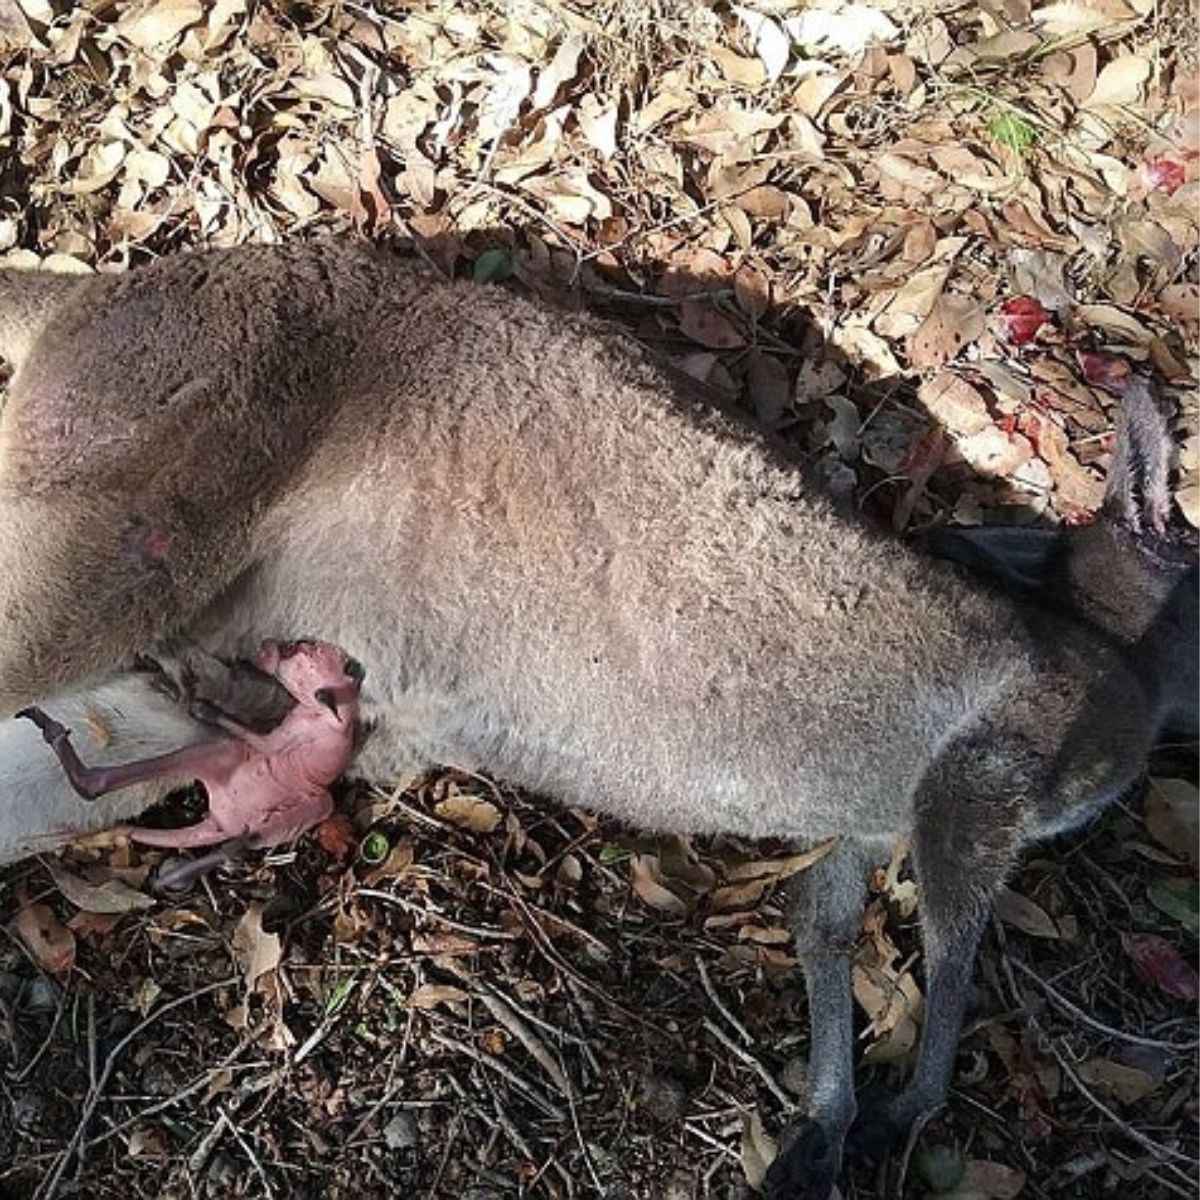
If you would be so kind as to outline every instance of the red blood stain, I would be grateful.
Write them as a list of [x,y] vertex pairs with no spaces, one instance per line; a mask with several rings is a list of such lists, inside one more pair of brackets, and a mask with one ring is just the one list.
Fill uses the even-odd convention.
[[149,559],[156,561],[162,561],[167,557],[171,543],[171,536],[166,530],[151,528],[142,533],[138,541],[138,548],[142,555]]
[[1000,311],[1003,330],[1007,340],[1017,346],[1025,345],[1034,340],[1041,326],[1050,320],[1050,315],[1041,303],[1034,296],[1020,295],[1010,299],[1003,304]]

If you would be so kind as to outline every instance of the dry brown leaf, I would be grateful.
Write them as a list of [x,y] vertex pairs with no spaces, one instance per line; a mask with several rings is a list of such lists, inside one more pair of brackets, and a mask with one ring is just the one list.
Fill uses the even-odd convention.
[[1182,514],[1193,528],[1200,528],[1200,484],[1192,483],[1181,488],[1174,494],[1174,499]]
[[875,962],[860,953],[852,968],[852,980],[855,999],[868,1018],[875,1040],[864,1054],[864,1060],[876,1063],[901,1061],[911,1053],[917,1043],[923,998],[910,972],[899,974],[892,967]]
[[952,265],[934,265],[914,272],[896,292],[873,323],[873,327],[880,333],[889,338],[902,338],[913,334],[927,317],[942,294],[952,269]]
[[745,345],[745,337],[734,324],[711,304],[700,300],[685,300],[680,305],[679,325],[682,332],[693,341],[710,349],[723,350],[739,348]]
[[739,306],[752,320],[756,320],[769,311],[771,300],[771,277],[765,269],[755,264],[743,263],[738,268],[733,280],[734,293]]
[[1064,430],[1049,418],[1039,421],[1037,440],[1038,451],[1046,463],[1054,480],[1056,497],[1060,507],[1082,512],[1092,513],[1098,511],[1104,496],[1104,483],[1079,463],[1068,447],[1068,439]]
[[1200,284],[1183,282],[1166,286],[1159,291],[1157,298],[1160,309],[1169,318],[1182,322],[1195,323],[1200,321]]
[[532,100],[534,110],[545,108],[552,104],[563,85],[575,79],[578,69],[578,62],[585,45],[585,38],[577,33],[560,44],[549,64],[539,70]]
[[760,59],[742,56],[724,46],[714,46],[710,52],[726,81],[751,90],[761,87],[766,80],[766,69]]
[[1020,1169],[987,1160],[967,1160],[962,1178],[956,1188],[945,1196],[945,1200],[1016,1200],[1024,1188],[1027,1181],[1026,1174]]
[[51,974],[60,975],[70,971],[75,964],[76,942],[72,931],[62,924],[49,906],[41,902],[22,905],[11,924],[11,929],[40,967]]
[[476,833],[485,834],[493,832],[499,825],[502,819],[501,811],[490,801],[481,797],[463,793],[449,796],[435,805],[434,811],[437,816],[453,824]]
[[588,143],[601,154],[602,159],[607,160],[615,154],[617,149],[616,133],[618,118],[616,103],[606,103],[592,92],[581,99],[575,110],[575,117]]
[[884,152],[874,161],[884,181],[891,181],[903,188],[911,188],[923,194],[930,195],[942,191],[947,183],[938,172],[920,165],[901,155],[890,152]]
[[1092,1058],[1076,1065],[1075,1070],[1086,1085],[1106,1098],[1112,1098],[1125,1105],[1135,1104],[1156,1090],[1161,1085],[1149,1072],[1117,1062],[1102,1058]]
[[237,925],[231,939],[231,946],[234,958],[242,973],[248,992],[258,991],[258,981],[276,969],[282,960],[282,943],[278,934],[268,933],[262,928],[263,903],[252,902]]
[[453,1004],[465,1002],[468,998],[468,993],[460,987],[428,983],[418,986],[407,998],[407,1007],[425,1010],[432,1009],[442,1004]]
[[752,1188],[759,1189],[765,1180],[767,1171],[778,1154],[778,1145],[766,1132],[757,1106],[742,1114],[741,1165],[747,1181]]
[[966,435],[977,433],[991,425],[991,418],[986,402],[978,390],[959,375],[951,371],[944,370],[921,384],[918,390],[918,398],[930,414],[952,433]]
[[1151,63],[1144,57],[1134,54],[1127,54],[1116,58],[1105,65],[1098,74],[1095,86],[1083,104],[1084,108],[1092,109],[1103,106],[1134,106],[1139,104],[1143,97],[1145,85],[1151,74]]
[[791,202],[787,193],[780,188],[770,185],[759,185],[736,197],[735,202],[739,208],[755,219],[773,223],[786,221],[790,211]]
[[807,850],[786,857],[773,859],[754,859],[727,866],[724,872],[727,879],[734,881],[763,878],[776,879],[787,878],[813,865],[831,852],[838,844],[838,838],[831,838]]
[[681,917],[687,914],[687,906],[683,900],[663,884],[657,856],[651,855],[632,855],[630,859],[631,885],[636,894],[647,904],[658,911],[673,917]]
[[1057,37],[1084,35],[1101,30],[1108,30],[1122,22],[1135,20],[1137,14],[1121,0],[1063,0],[1037,8],[1031,15],[1033,20],[1048,36]]
[[1005,887],[1000,892],[995,902],[995,912],[1004,923],[1020,930],[1030,936],[1048,939],[1060,939],[1061,935],[1058,925],[1040,906],[1033,901],[1009,888]]
[[1153,839],[1178,858],[1195,863],[1200,861],[1200,793],[1196,785],[1187,780],[1174,778],[1152,777],[1146,797],[1143,822]]
[[116,32],[126,42],[140,49],[147,50],[162,46],[172,41],[190,26],[204,18],[204,8],[200,0],[155,0],[147,5],[140,5],[125,13],[117,23]]
[[95,884],[67,871],[58,864],[52,861],[47,863],[48,869],[62,895],[77,908],[93,914],[112,915],[147,909],[155,906],[155,899],[130,887],[118,878],[109,878]]
[[710,898],[710,907],[712,912],[721,912],[753,906],[758,903],[766,889],[774,881],[770,876],[752,878],[747,881],[726,885],[716,889]]
[[1041,65],[1042,74],[1050,82],[1064,89],[1076,104],[1082,104],[1094,90],[1098,69],[1096,48],[1090,41],[1074,49],[1050,55]]
[[967,296],[943,292],[934,304],[928,315],[908,341],[907,349],[911,365],[918,370],[941,366],[950,361],[984,332],[986,321],[984,309],[974,300]]
[[780,360],[753,348],[747,355],[747,385],[750,399],[756,417],[766,427],[772,429],[776,427],[783,416],[790,397],[790,386],[786,367]]

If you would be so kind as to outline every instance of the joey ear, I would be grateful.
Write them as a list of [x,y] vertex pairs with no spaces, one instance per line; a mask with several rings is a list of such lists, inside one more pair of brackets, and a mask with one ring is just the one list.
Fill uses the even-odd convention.
[[314,698],[318,704],[326,708],[340,721],[341,719],[336,696],[332,688],[324,687],[320,687],[314,694]]
[[1162,534],[1166,532],[1170,509],[1169,475],[1172,444],[1166,420],[1146,379],[1134,374],[1126,386],[1118,423],[1116,447],[1109,472],[1102,512],[1107,519],[1126,527],[1136,534]]
[[933,530],[925,540],[926,549],[936,557],[953,562],[979,573],[991,576],[1011,590],[1041,591],[1053,586],[1057,564],[1061,556],[1063,534],[1057,529],[998,526],[981,527],[945,527]]

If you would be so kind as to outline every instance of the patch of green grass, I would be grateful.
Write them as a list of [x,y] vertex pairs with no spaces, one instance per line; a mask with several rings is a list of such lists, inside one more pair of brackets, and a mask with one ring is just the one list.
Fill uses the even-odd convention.
[[988,132],[994,140],[1014,153],[1020,155],[1027,151],[1037,142],[1039,135],[1037,128],[1025,119],[1011,111],[1005,111],[996,114],[988,123]]

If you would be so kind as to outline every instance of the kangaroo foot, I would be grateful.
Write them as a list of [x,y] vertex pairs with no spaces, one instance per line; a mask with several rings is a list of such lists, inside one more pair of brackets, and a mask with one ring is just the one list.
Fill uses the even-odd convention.
[[763,1192],[767,1200],[828,1200],[834,1189],[841,1166],[840,1139],[833,1138],[816,1120],[806,1119],[797,1126],[795,1135],[772,1163],[765,1180]]

